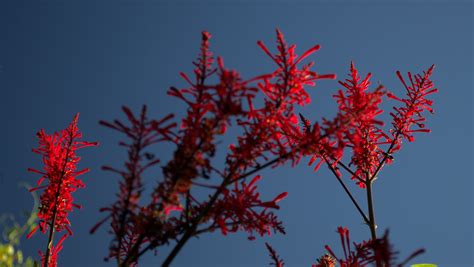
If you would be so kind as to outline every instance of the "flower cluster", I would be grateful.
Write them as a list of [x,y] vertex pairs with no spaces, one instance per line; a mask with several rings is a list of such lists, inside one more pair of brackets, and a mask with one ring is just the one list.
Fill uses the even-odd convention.
[[[121,178],[117,202],[101,210],[109,213],[98,225],[110,219],[114,238],[111,244],[109,258],[115,258],[120,266],[136,265],[141,255],[160,246],[176,242],[162,265],[167,267],[190,238],[218,230],[224,235],[241,230],[247,232],[250,240],[273,232],[284,233],[284,228],[273,211],[279,209],[278,202],[287,196],[285,191],[271,200],[261,200],[256,184],[261,177],[258,172],[267,167],[276,167],[290,161],[295,166],[304,156],[310,156],[309,166],[315,164],[315,171],[325,162],[350,195],[341,178],[340,167],[348,171],[361,187],[369,187],[384,164],[391,161],[389,155],[400,148],[401,136],[412,140],[412,133],[425,131],[422,110],[431,111],[432,102],[424,97],[434,92],[430,78],[432,67],[422,76],[409,74],[411,87],[399,76],[407,91],[408,100],[397,98],[381,86],[369,91],[371,73],[362,79],[352,63],[349,78],[339,83],[344,87],[334,95],[339,110],[335,118],[313,123],[294,110],[311,102],[307,89],[321,79],[335,79],[335,75],[321,75],[313,70],[314,62],[302,64],[303,60],[320,49],[319,45],[314,46],[298,57],[295,45],[288,45],[281,32],[277,30],[277,52],[273,53],[260,40],[257,44],[276,65],[276,70],[243,80],[238,71],[225,68],[223,59],[219,57],[215,60],[210,48],[211,35],[207,32],[202,33],[199,56],[194,62],[193,76],[180,72],[187,85],[183,88],[171,87],[167,94],[185,103],[186,111],[179,124],[170,122],[172,114],[159,120],[148,119],[145,107],[137,118],[128,108],[123,108],[129,122],[100,122],[105,126],[124,133],[129,141],[119,143],[128,149],[128,159],[123,170],[107,167],[102,169],[117,173]],[[373,241],[355,245],[356,251],[350,251],[349,232],[344,228],[339,228],[345,255],[344,259],[337,258],[328,246],[329,254],[318,262],[330,266],[337,261],[343,266],[361,266],[378,258],[377,253],[383,245],[383,240],[375,238],[375,221],[372,210],[369,220],[352,196],[350,197],[373,231]],[[155,144],[163,142],[173,146],[174,150],[170,160],[162,166],[162,178],[152,190],[148,204],[140,203],[143,191],[142,177],[145,170],[160,163],[150,151]],[[385,132],[379,116],[382,112],[380,106],[385,95],[405,104],[392,113],[394,129]],[[238,129],[239,136],[228,147],[222,164],[216,158],[222,139],[231,125]],[[276,266],[284,266],[274,250],[268,247]],[[352,152],[348,166],[342,161],[346,149]],[[416,124],[420,129],[411,129]],[[389,145],[388,151],[382,148]]]
[[[298,145],[291,137],[299,133],[298,119],[294,111],[295,105],[304,105],[310,102],[310,98],[304,87],[308,85],[314,85],[315,80],[334,78],[334,75],[320,75],[310,69],[314,63],[310,63],[300,68],[298,63],[319,49],[319,45],[308,50],[299,57],[295,54],[295,45],[288,47],[281,32],[277,30],[277,43],[278,53],[272,54],[269,50],[260,40],[258,44],[262,49],[277,65],[278,69],[269,74],[261,75],[249,81],[258,81],[258,87],[265,97],[261,108],[256,108],[253,96],[247,96],[248,105],[249,109],[245,116],[237,119],[237,125],[241,127],[244,134],[237,138],[237,144],[230,145],[230,152],[227,157],[225,170],[222,175],[226,183],[234,182],[235,187],[233,191],[222,190],[222,197],[215,202],[215,208],[211,210],[216,222],[220,226],[223,233],[227,233],[229,224],[232,232],[240,228],[250,233],[254,231],[262,235],[272,229],[282,233],[284,231],[274,213],[268,212],[268,208],[277,208],[276,203],[284,197],[287,193],[282,193],[272,201],[262,202],[259,198],[253,186],[260,177],[256,175],[248,185],[242,181],[239,188],[238,180],[244,179],[263,167],[275,164],[281,164],[285,161],[291,159],[294,163],[299,161],[301,154],[297,152],[299,150]],[[265,207],[260,213],[254,212],[253,207]],[[276,156],[276,160],[269,160],[270,155]],[[252,233],[249,239],[253,239]]]
[[262,158],[268,161],[268,157],[264,152],[281,157],[280,164],[287,160],[292,160],[295,165],[301,157],[301,153],[296,153],[295,148],[301,149],[304,145],[299,145],[295,138],[300,132],[298,124],[298,118],[294,110],[296,105],[302,106],[310,102],[310,98],[304,86],[314,86],[317,79],[334,79],[336,75],[321,75],[311,70],[314,61],[300,67],[301,62],[319,49],[319,45],[314,46],[298,57],[295,53],[295,45],[288,46],[281,32],[277,29],[277,44],[278,52],[274,55],[260,40],[258,44],[267,55],[276,63],[278,68],[273,73],[259,76],[264,80],[257,85],[265,95],[263,108],[254,108],[253,98],[248,100],[250,111],[246,119],[238,122],[246,134],[239,137],[237,146],[231,145],[232,152],[227,159],[229,163],[240,162],[238,168],[259,166],[257,159]]
[[[406,89],[407,98],[399,98],[381,86],[369,91],[371,73],[367,74],[363,80],[352,62],[351,63],[350,68],[349,79],[339,82],[346,90],[339,90],[334,96],[337,103],[339,112],[333,120],[323,120],[322,127],[316,122],[312,127],[309,120],[302,116],[304,131],[294,137],[294,139],[311,144],[306,152],[312,155],[309,165],[318,160],[315,170],[325,161],[332,167],[338,176],[342,176],[337,166],[341,165],[346,169],[361,188],[365,188],[367,184],[373,181],[384,165],[392,161],[392,154],[401,148],[401,136],[413,142],[413,132],[429,132],[424,123],[426,119],[422,111],[433,112],[432,107],[433,102],[425,97],[436,92],[430,79],[434,66],[431,67],[421,75],[408,73],[411,85],[407,85],[398,71],[397,75]],[[395,112],[390,113],[393,119],[392,123],[393,128],[388,131],[383,130],[385,123],[377,117],[384,112],[380,106],[385,95],[402,103],[403,107],[394,107]],[[347,148],[350,150],[351,159],[348,165],[343,164],[341,160]],[[357,169],[352,170],[347,167],[353,166]],[[320,141],[308,141],[307,138]],[[411,129],[415,125],[419,129]]]
[[376,117],[383,112],[379,107],[385,92],[382,86],[377,87],[374,91],[368,91],[371,75],[370,73],[362,80],[353,64],[351,62],[350,71],[350,78],[343,82],[338,82],[348,90],[345,91],[339,90],[337,94],[334,96],[339,106],[339,110],[343,116],[347,119],[348,127],[345,133],[344,145],[352,148],[352,154],[351,163],[357,167],[352,178],[356,179],[358,178],[364,180],[358,182],[361,187],[364,187],[364,182],[370,179],[370,174],[374,173],[379,163],[384,156],[384,152],[380,145],[387,144],[391,141],[380,127],[385,124]]
[[[371,240],[351,245],[348,228],[337,228],[341,240],[343,257],[338,257],[329,246],[325,247],[328,253],[319,258],[313,267],[361,267],[370,264],[387,267],[396,266],[396,254],[388,240],[388,232],[381,238],[377,238],[374,208],[372,197],[372,185],[383,167],[393,159],[392,154],[400,150],[403,140],[413,141],[415,132],[429,132],[425,124],[425,111],[433,113],[433,101],[426,98],[437,91],[430,79],[435,65],[422,73],[413,75],[408,71],[408,83],[398,70],[397,75],[406,90],[406,97],[397,97],[382,86],[370,90],[371,72],[363,77],[351,62],[348,78],[338,83],[343,87],[333,96],[339,109],[335,117],[312,122],[296,110],[312,102],[307,88],[316,85],[317,81],[335,79],[335,74],[320,74],[313,70],[314,62],[302,63],[320,49],[318,44],[297,56],[296,46],[287,44],[282,33],[276,30],[276,52],[272,52],[261,40],[256,43],[275,65],[273,71],[245,79],[237,71],[226,67],[221,57],[215,58],[210,49],[211,33],[202,32],[199,54],[194,63],[193,74],[179,73],[186,84],[183,88],[171,87],[166,94],[185,104],[185,115],[175,122],[173,113],[157,120],[150,118],[145,105],[137,115],[127,107],[122,108],[127,120],[100,121],[101,125],[123,134],[126,139],[118,144],[127,149],[127,159],[122,167],[103,166],[102,170],[112,172],[120,177],[117,199],[111,204],[99,210],[106,214],[91,230],[92,234],[104,223],[109,222],[111,238],[109,254],[105,259],[116,259],[118,266],[137,266],[139,258],[148,251],[170,243],[174,244],[161,266],[168,267],[189,239],[210,232],[220,232],[224,235],[241,231],[247,232],[249,240],[273,233],[285,233],[283,225],[276,215],[280,201],[287,197],[286,191],[269,200],[262,200],[256,184],[261,178],[259,172],[268,167],[274,168],[289,162],[294,166],[304,157],[310,157],[308,165],[317,171],[323,163],[331,170],[371,230]],[[76,154],[77,149],[97,145],[97,143],[81,141],[82,136],[77,127],[78,114],[70,125],[60,132],[48,136],[43,129],[38,133],[39,147],[33,151],[41,155],[44,165],[43,170],[28,169],[42,176],[31,191],[42,190],[41,205],[38,212],[39,224],[27,235],[29,239],[39,228],[43,233],[50,232],[46,252],[39,251],[43,267],[56,267],[58,254],[62,250],[65,239],[73,234],[68,216],[74,208],[79,208],[71,194],[85,185],[78,177],[89,170],[76,170],[80,158]],[[343,181],[341,167],[362,188],[366,188],[368,217]],[[391,129],[384,129],[382,102],[386,96],[401,104],[390,113],[392,118]],[[160,179],[150,189],[150,196],[143,197],[145,173],[154,167],[160,167]],[[157,144],[166,144],[174,150],[167,162],[160,166],[161,161],[155,154]],[[274,266],[283,267],[284,263],[271,246],[266,244]],[[229,146],[219,146],[233,125],[235,139]],[[53,233],[66,231],[55,245]],[[419,250],[397,266],[402,265],[424,251]]]
[[[102,210],[110,213],[100,224],[112,217],[112,231],[115,236],[109,257],[117,258],[118,263],[124,265],[136,263],[139,256],[149,249],[153,249],[174,239],[178,242],[176,249],[192,236],[220,229],[223,234],[243,230],[250,234],[249,239],[254,239],[254,233],[262,235],[275,231],[284,233],[281,223],[272,211],[279,208],[277,202],[286,197],[286,192],[269,201],[261,200],[255,184],[261,177],[255,173],[268,166],[275,166],[289,160],[296,164],[301,157],[299,144],[293,137],[301,133],[294,105],[304,105],[310,102],[310,98],[304,87],[314,85],[317,79],[334,79],[335,75],[320,75],[312,70],[313,62],[300,67],[300,63],[320,47],[314,46],[298,57],[295,52],[295,45],[288,46],[281,32],[277,31],[277,53],[273,55],[261,41],[257,44],[278,65],[275,71],[246,80],[242,79],[237,71],[225,68],[223,58],[217,58],[215,68],[213,55],[209,48],[210,33],[203,31],[199,57],[193,63],[195,67],[193,78],[184,73],[180,74],[189,86],[179,89],[172,86],[167,94],[186,103],[187,110],[177,130],[161,125],[168,118],[153,122],[149,120],[135,118],[128,109],[124,110],[133,126],[127,126],[117,120],[113,123],[101,122],[101,124],[124,133],[132,141],[120,144],[129,148],[129,158],[124,171],[103,167],[122,176],[117,203]],[[163,178],[153,190],[150,203],[146,205],[139,204],[142,190],[141,175],[143,170],[159,162],[153,159],[150,163],[141,165],[147,154],[143,152],[144,148],[161,141],[171,143],[176,147],[171,160],[162,167]],[[235,144],[230,145],[224,166],[221,170],[212,162],[218,148],[219,137],[225,134],[228,126],[236,125],[242,132]],[[208,199],[200,200],[194,190],[198,189],[213,190]],[[220,179],[218,184],[207,183]],[[126,238],[125,233],[135,234]],[[260,101],[258,92],[263,92]],[[269,156],[277,157],[270,161]],[[125,243],[136,243],[130,246]]]
[[[75,170],[80,159],[76,154],[76,150],[86,147],[99,145],[94,142],[81,141],[82,136],[77,126],[78,118],[79,114],[77,114],[71,123],[65,130],[49,135],[42,130],[37,133],[39,141],[39,147],[32,151],[41,155],[44,165],[43,170],[39,170],[31,168],[27,170],[41,175],[36,187],[29,190],[34,191],[44,189],[40,199],[41,204],[38,211],[39,224],[26,236],[29,238],[39,229],[45,234],[49,229],[50,233],[59,232],[66,230],[67,232],[53,250],[50,244],[44,257],[49,258],[48,264],[55,262],[56,255],[62,248],[62,243],[66,237],[73,234],[70,228],[71,224],[67,217],[73,208],[81,208],[81,206],[73,202],[72,193],[78,189],[85,187],[84,183],[77,177],[89,171],[89,169]],[[48,185],[40,185],[47,180]],[[51,240],[52,234],[49,235]]]
[[[335,266],[336,258],[342,266],[365,266],[371,262],[379,266],[393,266],[393,257],[397,253],[393,253],[387,239],[387,234],[382,238],[377,239],[371,187],[384,165],[391,162],[393,158],[392,154],[401,148],[402,137],[413,142],[413,132],[430,132],[425,127],[424,111],[433,112],[432,106],[433,102],[425,97],[437,91],[430,79],[434,65],[422,74],[412,75],[409,71],[408,76],[411,84],[408,86],[398,70],[397,75],[405,88],[407,98],[399,98],[380,86],[369,92],[371,73],[362,80],[353,64],[351,63],[349,79],[339,82],[346,90],[340,90],[334,95],[340,111],[334,120],[323,120],[323,128],[316,122],[312,127],[309,120],[301,115],[301,120],[304,126],[303,131],[295,139],[307,142],[308,138],[321,141],[306,147],[309,149],[301,152],[312,155],[309,165],[318,160],[315,170],[325,161],[342,186],[370,229],[372,238],[370,241],[355,245],[355,251],[351,252],[348,229],[338,228],[343,246],[345,259],[338,259],[328,246],[327,249],[330,255],[326,255],[319,259],[317,266]],[[361,188],[367,188],[367,201],[368,217],[364,212],[341,178],[340,167],[348,172]],[[393,119],[392,124],[393,128],[386,133],[383,128],[384,122],[377,118],[384,111],[379,107],[385,95],[402,103],[402,107],[394,107],[395,112],[390,113]],[[341,161],[347,147],[351,154],[351,162],[347,165]],[[350,169],[353,164],[357,169]],[[422,252],[417,250],[414,255]]]

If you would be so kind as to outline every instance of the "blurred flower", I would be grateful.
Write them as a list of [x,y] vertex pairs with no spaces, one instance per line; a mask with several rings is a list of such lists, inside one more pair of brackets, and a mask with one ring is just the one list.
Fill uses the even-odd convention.
[[143,189],[142,176],[145,171],[152,167],[156,166],[161,160],[146,150],[155,144],[164,141],[170,141],[174,138],[171,129],[177,124],[168,122],[173,116],[169,115],[159,120],[149,119],[147,113],[147,107],[143,106],[139,116],[135,116],[131,110],[127,107],[123,107],[122,109],[128,120],[127,124],[115,119],[112,123],[100,120],[100,124],[104,126],[122,133],[131,141],[127,142],[120,142],[120,145],[127,148],[128,158],[124,165],[125,169],[123,170],[107,166],[102,167],[103,170],[112,172],[120,175],[122,179],[119,182],[119,191],[117,200],[109,206],[102,209],[99,211],[109,213],[106,217],[100,221],[91,229],[91,233],[95,232],[99,226],[109,219],[112,220],[110,225],[112,229],[111,233],[115,236],[111,244],[109,258],[125,258],[139,235],[144,229],[139,228],[137,222],[142,208],[139,203]]

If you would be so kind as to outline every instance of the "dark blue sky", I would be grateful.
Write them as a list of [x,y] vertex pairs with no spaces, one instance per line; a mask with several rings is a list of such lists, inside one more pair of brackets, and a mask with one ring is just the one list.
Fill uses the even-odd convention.
[[[317,71],[345,77],[350,60],[354,61],[362,73],[373,72],[374,85],[379,81],[396,93],[402,94],[403,90],[395,75],[396,70],[418,72],[432,64],[437,65],[433,80],[440,91],[434,98],[436,115],[429,117],[430,134],[417,136],[416,142],[408,144],[396,156],[395,163],[384,170],[375,185],[376,213],[380,232],[389,227],[393,242],[403,256],[420,247],[426,248],[428,252],[415,261],[437,263],[441,266],[473,266],[473,240],[473,152],[473,81],[473,7],[471,1],[404,1],[400,3],[367,1],[352,3],[321,1],[263,1],[257,4],[250,1],[110,1],[0,1],[0,119],[2,123],[0,134],[0,212],[16,212],[30,209],[32,201],[28,193],[18,187],[18,182],[34,183],[38,177],[25,171],[29,167],[40,167],[40,157],[30,152],[36,144],[35,132],[41,128],[51,132],[64,128],[76,112],[81,112],[79,125],[87,139],[101,142],[100,148],[81,151],[81,166],[93,168],[84,178],[87,188],[77,193],[76,198],[85,208],[70,215],[75,236],[67,240],[60,256],[60,266],[113,266],[102,262],[110,239],[104,229],[92,237],[87,231],[100,217],[98,209],[112,201],[117,186],[115,177],[99,170],[102,164],[119,166],[126,156],[116,145],[119,136],[98,125],[98,120],[119,117],[121,104],[136,109],[146,102],[154,116],[159,117],[170,112],[183,113],[184,106],[165,95],[170,85],[184,86],[178,72],[192,70],[191,62],[198,52],[200,33],[204,29],[213,33],[212,48],[216,54],[224,57],[227,66],[238,69],[247,78],[271,70],[271,63],[255,44],[258,39],[272,46],[275,28],[280,28],[289,42],[296,43],[300,52],[318,43],[323,46],[315,57]],[[332,175],[325,168],[314,174],[304,161],[299,167],[265,171],[261,186],[264,196],[270,198],[283,191],[290,192],[278,213],[283,220],[288,234],[248,241],[246,233],[223,237],[217,232],[189,242],[176,261],[175,266],[266,266],[269,261],[263,242],[270,241],[290,266],[310,266],[324,251],[324,243],[340,249],[335,228],[340,225],[349,227],[354,241],[368,238],[370,233]],[[314,102],[303,111],[314,120],[335,114],[335,105],[330,97],[339,87],[335,81],[322,81],[311,93]],[[45,247],[45,238],[38,236],[21,244],[26,253],[37,257],[36,251]],[[155,266],[164,258],[150,254],[143,258],[141,266]],[[351,184],[361,201],[366,193]],[[163,158],[169,157],[169,148],[160,151]],[[149,185],[156,176],[150,175]]]

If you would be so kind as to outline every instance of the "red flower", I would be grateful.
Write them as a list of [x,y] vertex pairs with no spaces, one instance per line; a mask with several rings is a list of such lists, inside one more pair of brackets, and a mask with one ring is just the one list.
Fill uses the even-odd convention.
[[[38,214],[40,221],[39,226],[43,233],[54,224],[55,231],[59,232],[65,229],[72,235],[72,232],[69,227],[70,223],[67,218],[73,207],[80,208],[81,206],[73,203],[72,193],[78,189],[86,186],[77,177],[89,171],[87,168],[76,172],[76,166],[80,159],[75,153],[77,149],[92,146],[97,146],[99,143],[79,141],[82,136],[77,127],[78,113],[70,125],[59,133],[55,133],[51,135],[46,134],[43,129],[37,135],[39,139],[39,148],[32,151],[41,155],[44,165],[44,170],[42,171],[30,168],[28,170],[42,175],[37,184],[37,186],[29,191],[34,191],[45,188],[40,198],[41,204]],[[47,179],[48,184],[44,186],[39,186]],[[35,229],[29,236],[31,236]]]
[[[51,250],[51,256],[55,256],[62,247],[61,245],[65,238],[73,234],[70,228],[71,224],[67,218],[73,207],[80,208],[80,205],[73,203],[72,193],[79,188],[84,188],[85,186],[81,180],[77,177],[89,171],[89,169],[85,169],[77,171],[76,166],[80,159],[76,154],[76,150],[81,148],[98,145],[98,143],[81,141],[82,135],[79,131],[77,125],[79,113],[77,114],[70,125],[66,129],[51,135],[46,134],[44,129],[37,133],[39,140],[39,147],[32,151],[41,155],[44,166],[42,171],[30,168],[28,170],[42,175],[38,182],[36,187],[31,189],[30,191],[45,189],[41,195],[40,199],[41,205],[38,212],[39,225],[30,232],[27,237],[29,238],[36,232],[38,228],[44,233],[53,231],[60,232],[66,229],[68,233],[63,237],[54,250]],[[48,184],[43,186],[40,185],[47,179]]]
[[[335,75],[320,75],[317,73],[310,70],[314,63],[313,61],[299,68],[299,63],[306,58],[320,49],[320,45],[316,45],[305,52],[299,57],[295,54],[296,45],[287,46],[286,42],[282,33],[277,29],[277,44],[278,54],[272,54],[266,46],[260,40],[258,44],[267,55],[278,65],[279,69],[272,74],[276,78],[276,82],[265,81],[265,84],[260,84],[259,87],[267,97],[271,100],[278,102],[283,100],[288,101],[286,104],[291,104],[295,103],[299,105],[304,105],[310,103],[310,97],[303,87],[309,85],[314,86],[317,79],[335,79]],[[279,106],[284,103],[276,103]]]
[[293,164],[297,163],[301,157],[301,153],[292,153],[292,150],[301,142],[295,137],[299,135],[298,117],[294,111],[296,105],[302,106],[310,102],[310,97],[304,86],[314,86],[316,81],[320,79],[335,79],[335,74],[321,75],[311,70],[314,61],[300,67],[300,62],[318,50],[321,46],[317,45],[304,52],[299,58],[295,52],[296,45],[288,46],[281,32],[277,29],[277,54],[272,54],[268,48],[259,40],[258,44],[261,48],[277,65],[278,69],[270,74],[258,76],[262,79],[258,84],[259,89],[266,95],[263,108],[254,108],[253,98],[248,98],[250,112],[245,120],[238,121],[239,126],[244,129],[245,135],[238,138],[238,145],[232,147],[232,152],[228,157],[228,162],[239,162],[239,169],[244,166],[251,167],[259,165],[256,161],[260,158],[267,160],[269,154],[281,156],[287,155],[277,163],[281,164],[287,160],[292,160]]
[[[392,135],[396,139],[396,143],[392,151],[393,152],[400,149],[400,142],[397,137],[402,136],[411,142],[414,140],[413,133],[418,132],[430,132],[430,130],[426,128],[424,123],[426,119],[422,113],[426,111],[433,113],[432,105],[433,101],[425,98],[430,94],[438,92],[438,89],[434,88],[433,82],[430,79],[434,69],[434,64],[428,70],[423,72],[423,75],[419,74],[413,75],[408,71],[408,76],[410,83],[408,86],[398,70],[397,75],[404,86],[406,90],[406,98],[399,98],[392,94],[388,94],[389,97],[402,103],[402,107],[394,107],[395,112],[390,113],[393,119],[392,125],[393,125]],[[413,127],[418,127],[415,129],[411,128]]]
[[[208,32],[203,32],[200,53],[198,59],[193,63],[196,68],[194,69],[195,83],[184,73],[180,74],[190,86],[180,89],[172,87],[168,92],[169,95],[176,97],[187,104],[187,115],[182,119],[181,130],[174,141],[177,146],[172,159],[163,169],[165,182],[159,185],[155,191],[154,202],[165,201],[157,205],[162,211],[165,206],[179,206],[180,196],[186,193],[191,187],[193,180],[199,177],[209,177],[212,171],[211,164],[211,159],[216,153],[216,137],[225,134],[227,127],[230,123],[232,117],[242,117],[248,115],[243,106],[245,101],[254,97],[258,89],[249,85],[250,81],[244,81],[236,71],[226,69],[222,59],[218,58],[218,68],[213,68],[214,59],[209,49],[209,40],[211,36]],[[218,76],[218,84],[206,84],[207,80],[214,75]]]
[[352,151],[351,163],[357,167],[353,179],[359,178],[364,180],[358,182],[361,187],[364,187],[364,182],[370,178],[366,176],[372,174],[376,171],[379,163],[385,155],[383,150],[379,145],[388,144],[392,141],[383,131],[380,127],[384,123],[376,118],[384,111],[379,106],[382,102],[382,97],[386,94],[382,86],[377,87],[374,91],[368,91],[371,75],[370,73],[362,80],[353,64],[351,62],[350,71],[350,79],[339,83],[347,89],[346,91],[339,90],[335,97],[339,106],[339,110],[349,123],[349,126],[345,133],[345,146],[351,147]]

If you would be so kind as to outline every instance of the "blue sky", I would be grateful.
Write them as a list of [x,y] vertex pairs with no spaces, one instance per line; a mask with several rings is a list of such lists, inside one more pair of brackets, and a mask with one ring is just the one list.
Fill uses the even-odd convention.
[[[81,166],[93,169],[84,178],[87,188],[76,194],[76,198],[85,208],[70,215],[75,236],[67,240],[60,256],[60,266],[113,266],[103,262],[110,238],[104,229],[91,237],[87,231],[100,219],[99,208],[111,202],[117,189],[116,177],[99,169],[102,164],[119,165],[127,155],[116,144],[120,136],[98,125],[100,119],[113,119],[120,116],[120,107],[125,104],[136,110],[145,103],[156,118],[171,112],[183,114],[184,106],[165,94],[170,85],[185,86],[178,73],[192,71],[191,62],[198,53],[200,31],[207,30],[213,34],[211,46],[215,54],[223,56],[227,66],[237,69],[248,78],[272,69],[271,61],[257,48],[256,41],[261,40],[272,47],[275,28],[280,28],[290,43],[296,43],[299,53],[317,43],[323,47],[314,57],[317,72],[337,74],[340,79],[346,76],[350,61],[354,61],[361,73],[373,72],[373,84],[381,83],[396,93],[403,94],[403,89],[395,75],[396,70],[418,72],[436,63],[433,80],[440,91],[434,98],[436,114],[429,117],[430,134],[417,136],[416,142],[408,144],[396,155],[395,163],[385,168],[375,185],[376,213],[380,232],[389,227],[393,243],[403,256],[420,247],[428,249],[416,262],[435,262],[443,266],[473,266],[473,252],[473,152],[473,94],[473,7],[471,1],[381,1],[336,2],[322,1],[166,1],[1,1],[0,6],[0,118],[2,122],[0,165],[0,212],[19,212],[30,209],[32,201],[28,193],[17,186],[19,182],[34,183],[38,177],[25,171],[29,167],[40,167],[40,158],[30,151],[36,144],[35,132],[44,127],[49,133],[64,128],[76,112],[81,112],[79,125],[87,139],[101,142],[100,148],[81,151]],[[283,191],[290,192],[278,212],[287,230],[287,235],[277,235],[248,242],[246,233],[223,237],[217,232],[189,242],[175,262],[175,266],[266,266],[269,261],[263,242],[270,242],[290,266],[310,266],[324,251],[324,244],[339,248],[336,226],[349,226],[354,242],[369,238],[369,231],[329,171],[324,169],[314,174],[304,160],[300,166],[265,171],[261,186],[264,196],[272,197]],[[340,86],[334,81],[323,81],[310,91],[313,102],[303,110],[312,119],[335,115],[335,106],[331,96]],[[27,254],[37,257],[37,250],[45,247],[45,238],[36,236],[31,240],[22,240],[22,247]],[[166,247],[155,257],[151,253],[143,258],[141,266],[157,266],[166,254]],[[365,193],[348,181],[362,202]],[[166,148],[160,152],[163,158],[169,157],[171,150]],[[153,174],[147,180],[152,184]]]

